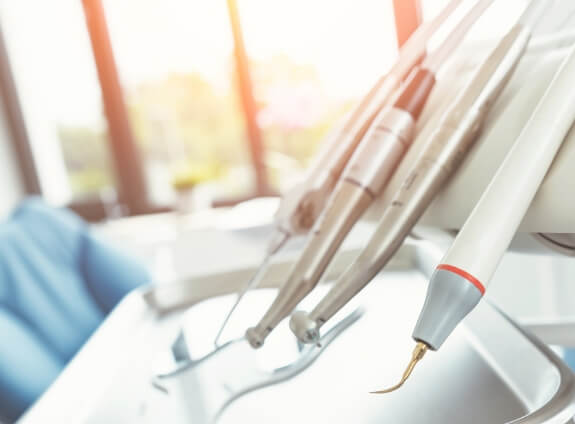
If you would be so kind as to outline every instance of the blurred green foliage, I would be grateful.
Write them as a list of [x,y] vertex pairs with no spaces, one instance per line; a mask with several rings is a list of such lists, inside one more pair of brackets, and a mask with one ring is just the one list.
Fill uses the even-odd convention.
[[[134,134],[147,160],[165,163],[172,175],[172,184],[175,188],[225,176],[232,167],[251,166],[243,116],[235,84],[234,73],[230,73],[230,86],[219,87],[208,81],[200,73],[171,73],[163,78],[126,88],[126,100]],[[285,155],[304,168],[322,138],[350,106],[349,102],[335,102],[323,91],[313,66],[293,63],[288,57],[279,55],[266,61],[252,61],[251,66],[253,83],[258,110],[258,120],[268,152]],[[61,127],[59,133],[74,194],[93,193],[112,184],[113,180],[107,148],[105,131],[81,127]],[[281,170],[273,169],[272,161],[268,162],[273,183],[282,178]]]
[[196,164],[189,166],[183,167],[179,170],[176,171],[172,181],[172,185],[175,190],[181,191],[191,189],[197,185],[205,182],[218,179],[221,175],[221,170],[217,165],[208,163],[201,165]]
[[218,92],[197,73],[171,74],[161,80],[140,85],[129,92],[128,103],[135,135],[147,156],[170,161],[190,161],[202,164],[209,162],[217,162],[226,166],[245,160],[244,127],[242,116],[239,110],[239,103],[236,99],[233,91]]
[[60,126],[58,129],[59,137],[65,162],[67,166],[72,190],[74,196],[80,196],[93,193],[97,193],[101,190],[113,185],[113,176],[110,165],[110,160],[107,147],[106,133],[105,129],[97,129],[90,127],[78,127]]

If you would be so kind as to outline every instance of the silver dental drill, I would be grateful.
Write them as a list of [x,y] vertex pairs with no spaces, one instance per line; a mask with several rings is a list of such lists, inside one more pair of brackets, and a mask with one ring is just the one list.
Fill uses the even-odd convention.
[[254,349],[260,347],[266,338],[282,319],[288,316],[298,304],[316,285],[341,244],[353,226],[373,201],[382,191],[413,140],[415,133],[415,123],[435,83],[435,74],[474,23],[493,0],[479,0],[467,13],[437,50],[427,56],[420,67],[415,70],[402,88],[393,105],[380,111],[349,162],[324,211],[316,224],[300,258],[285,284],[281,288],[274,302],[257,325],[247,330],[246,337]]
[[378,112],[390,102],[402,81],[425,54],[427,42],[459,5],[463,0],[451,0],[443,10],[432,20],[421,25],[399,51],[398,59],[386,75],[380,78],[377,82],[352,112],[343,125],[328,136],[302,182],[286,193],[283,197],[274,218],[274,232],[267,246],[264,259],[254,275],[238,294],[236,301],[227,314],[215,338],[216,347],[229,320],[245,294],[251,289],[258,286],[275,254],[279,252],[291,237],[308,233],[319,217],[350,159]]
[[[294,312],[290,322],[290,327],[299,340],[305,343],[316,343],[321,327],[371,281],[376,274],[388,263],[441,188],[472,147],[489,109],[508,81],[526,49],[533,27],[541,16],[544,0],[533,0],[519,20],[484,61],[474,76],[437,122],[430,122],[435,128],[403,180],[397,191],[393,196],[368,244],[356,260],[337,281],[327,294],[309,314],[302,311]],[[429,133],[422,131],[423,136]]]

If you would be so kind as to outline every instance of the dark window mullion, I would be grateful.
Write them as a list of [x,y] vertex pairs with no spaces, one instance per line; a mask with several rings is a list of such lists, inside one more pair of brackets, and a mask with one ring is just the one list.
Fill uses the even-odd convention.
[[6,120],[10,134],[10,138],[15,152],[25,192],[30,195],[37,195],[41,194],[41,188],[32,150],[15,83],[2,30],[0,27],[0,97],[3,101]]
[[147,213],[151,212],[143,169],[142,158],[134,138],[127,111],[112,48],[103,7],[101,0],[83,0],[82,2],[101,89],[105,115],[108,123],[108,137],[115,174],[119,201],[126,206],[130,215]]
[[249,68],[249,64],[242,33],[238,10],[236,0],[227,0],[227,3],[231,28],[234,41],[234,56],[235,60],[239,94],[247,130],[249,148],[251,155],[252,163],[255,173],[257,195],[266,195],[270,193],[268,178],[264,160],[265,150],[260,129],[257,123],[257,109],[253,91]]
[[398,47],[401,47],[421,23],[421,13],[420,0],[393,0],[394,11],[396,26],[396,30]]

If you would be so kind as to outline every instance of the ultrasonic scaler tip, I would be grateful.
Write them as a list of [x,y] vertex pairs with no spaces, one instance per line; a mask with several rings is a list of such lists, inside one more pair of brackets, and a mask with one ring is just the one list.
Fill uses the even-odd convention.
[[371,392],[369,393],[376,394],[380,394],[389,393],[394,391],[402,387],[413,371],[416,365],[424,356],[428,349],[428,345],[422,342],[418,342],[413,352],[411,360],[403,374],[403,375],[399,383],[394,386],[387,389]]

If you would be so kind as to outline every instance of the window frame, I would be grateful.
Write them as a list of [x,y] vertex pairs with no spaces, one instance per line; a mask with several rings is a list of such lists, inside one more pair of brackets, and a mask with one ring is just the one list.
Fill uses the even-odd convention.
[[41,195],[42,193],[38,174],[36,168],[29,137],[10,62],[3,30],[0,24],[0,95],[4,108],[5,120],[13,149],[15,153],[24,190],[26,195]]
[[[129,216],[168,211],[171,209],[156,207],[150,204],[141,155],[133,133],[128,115],[108,29],[102,0],[81,0],[103,100],[105,117],[108,125],[108,139],[118,193],[118,202]],[[254,188],[245,198],[216,200],[213,206],[229,206],[246,199],[275,194],[270,190],[268,174],[264,160],[266,151],[260,127],[257,122],[257,108],[254,96],[249,64],[240,21],[237,0],[226,0],[231,30],[233,36],[236,85],[246,126],[246,140],[254,173]],[[0,89],[6,118],[26,195],[43,195],[17,91],[2,31],[0,26]],[[393,0],[398,47],[402,45],[421,22],[420,0]],[[106,219],[106,208],[101,199],[73,200],[68,206],[90,222]]]

